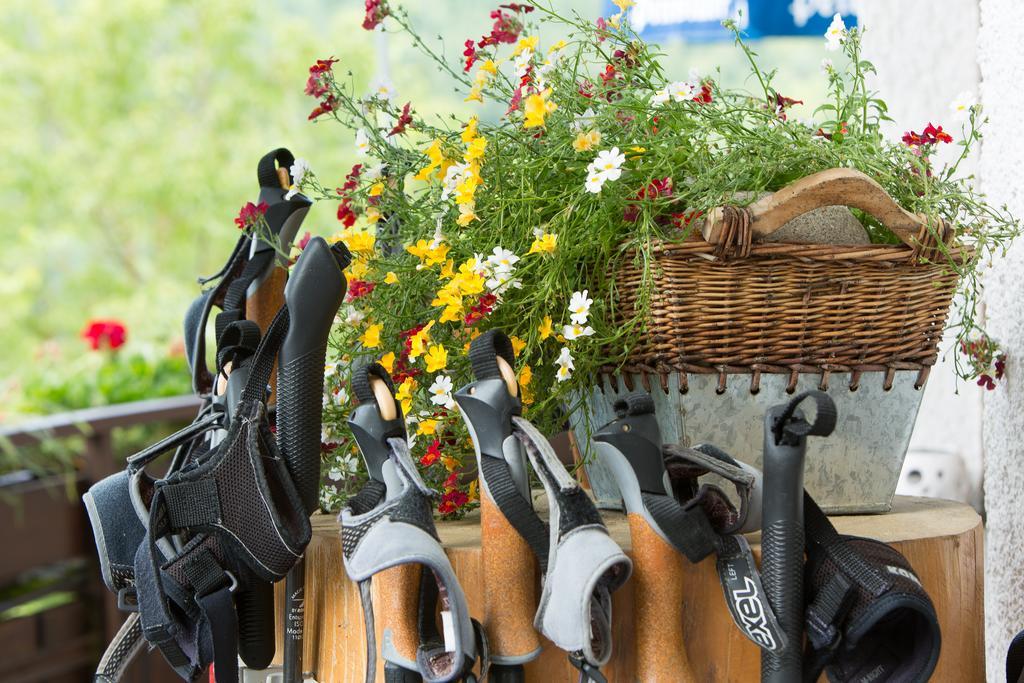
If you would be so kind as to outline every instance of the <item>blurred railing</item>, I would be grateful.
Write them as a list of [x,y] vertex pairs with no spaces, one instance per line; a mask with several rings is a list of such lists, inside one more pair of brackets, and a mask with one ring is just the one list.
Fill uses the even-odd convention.
[[[4,643],[4,656],[0,658],[0,681],[52,681],[57,683],[88,680],[101,652],[125,617],[101,581],[91,531],[80,495],[94,482],[124,467],[124,460],[113,453],[113,431],[138,425],[187,423],[195,416],[200,402],[194,395],[136,402],[63,413],[9,427],[0,427],[0,446],[22,450],[49,440],[83,437],[85,446],[80,464],[72,475],[40,478],[8,476],[0,488],[0,642]],[[141,656],[124,681],[169,682],[178,680],[156,653]]]

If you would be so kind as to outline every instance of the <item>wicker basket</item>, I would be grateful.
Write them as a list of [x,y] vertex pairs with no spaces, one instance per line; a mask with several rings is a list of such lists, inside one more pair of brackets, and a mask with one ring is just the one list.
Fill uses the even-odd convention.
[[[593,395],[584,398],[585,410],[572,419],[578,435],[611,416],[610,404],[619,393],[641,387],[655,396],[663,431],[683,442],[711,441],[738,451],[735,456],[759,465],[762,414],[795,390],[816,387],[849,395],[838,399],[842,422],[828,446],[827,462],[808,460],[808,489],[832,511],[859,512],[888,509],[928,373],[935,362],[957,276],[938,249],[938,241],[948,244],[953,232],[942,222],[937,227],[899,207],[877,183],[855,170],[831,169],[803,179],[745,208],[723,207],[709,213],[699,233],[686,242],[656,244],[654,265],[645,273],[628,256],[617,276],[618,310],[623,319],[633,316],[643,280],[654,280],[647,331],[621,368],[607,368]],[[758,241],[796,217],[829,204],[856,207],[876,217],[904,242],[898,245],[826,245]],[[603,476],[591,466],[587,472],[600,500],[613,494],[596,490]],[[882,466],[864,466],[856,455],[864,449]],[[847,485],[852,477],[860,480],[853,490]]]

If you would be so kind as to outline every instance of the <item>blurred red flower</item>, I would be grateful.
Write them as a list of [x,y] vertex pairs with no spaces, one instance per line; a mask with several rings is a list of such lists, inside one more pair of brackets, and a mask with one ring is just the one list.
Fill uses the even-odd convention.
[[91,320],[81,332],[81,337],[86,340],[92,350],[99,350],[103,348],[115,350],[124,345],[127,333],[125,325],[117,320]]
[[242,230],[248,229],[254,226],[264,215],[269,207],[266,202],[261,202],[257,205],[252,202],[247,202],[240,210],[238,215],[234,220],[237,227]]
[[390,14],[390,10],[387,4],[384,0],[365,0],[365,16],[361,27],[367,30],[373,30]]

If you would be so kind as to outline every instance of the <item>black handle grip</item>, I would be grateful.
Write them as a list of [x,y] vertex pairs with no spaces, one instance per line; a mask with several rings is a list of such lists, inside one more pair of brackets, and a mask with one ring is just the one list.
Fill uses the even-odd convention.
[[310,513],[316,509],[320,475],[320,446],[322,399],[326,350],[331,325],[345,295],[346,283],[342,270],[347,263],[347,252],[337,253],[319,236],[309,242],[299,259],[285,288],[285,298],[290,317],[289,330],[280,350],[278,360],[277,413],[277,434],[280,451],[306,508]]
[[238,617],[239,635],[238,639],[239,655],[249,668],[258,669],[266,669],[272,662],[276,650],[275,637],[274,596],[273,583],[257,581],[247,590],[236,594],[235,600]]

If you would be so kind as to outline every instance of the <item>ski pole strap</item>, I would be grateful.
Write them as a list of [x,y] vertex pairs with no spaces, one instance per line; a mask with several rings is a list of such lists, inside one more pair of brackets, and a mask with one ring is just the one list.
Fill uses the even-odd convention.
[[516,485],[507,462],[503,459],[484,455],[481,459],[482,474],[487,486],[488,492],[503,515],[530,547],[537,558],[541,573],[546,572],[548,561],[549,528],[547,523],[540,518],[529,501],[524,498]]
[[111,642],[106,649],[98,665],[93,678],[94,683],[118,683],[124,675],[127,668],[138,654],[143,650],[145,644],[138,612],[134,612],[129,614]]
[[271,323],[266,333],[261,340],[252,358],[249,377],[241,395],[241,402],[250,401],[263,402],[267,395],[270,379],[277,357],[277,353],[287,334],[290,322],[288,307],[283,305]]
[[[773,433],[776,443],[793,443],[809,435],[828,436],[835,428],[837,417],[837,412],[834,402],[826,393],[816,390],[811,390],[798,395],[791,400],[775,422],[773,429]],[[807,398],[813,399],[816,407],[816,413],[814,421],[810,423],[801,418],[793,419],[797,407]]]
[[774,653],[784,652],[789,644],[765,593],[751,550],[743,535],[726,535],[719,538],[716,566],[728,608],[734,621],[742,633],[761,649]]
[[278,168],[290,169],[295,161],[294,155],[287,148],[278,148],[269,152],[262,157],[258,163],[257,172],[258,183],[261,188],[281,188],[277,172]]

